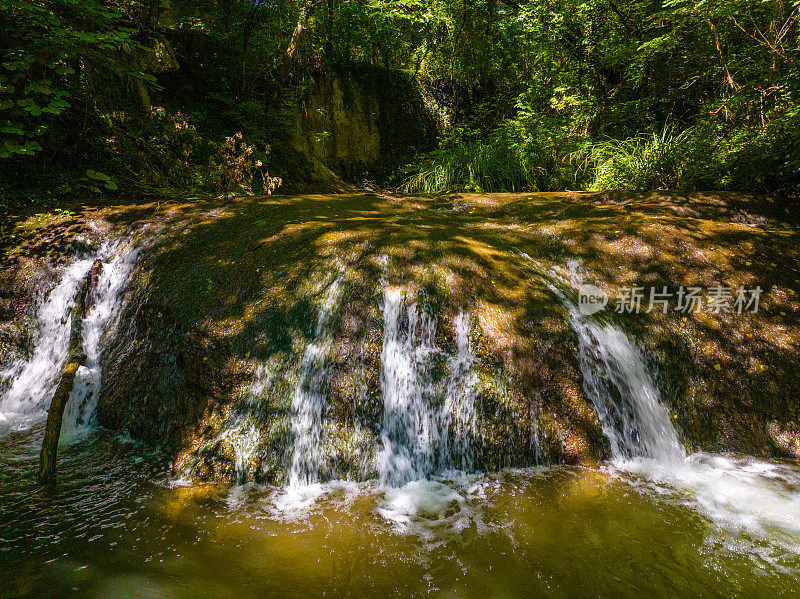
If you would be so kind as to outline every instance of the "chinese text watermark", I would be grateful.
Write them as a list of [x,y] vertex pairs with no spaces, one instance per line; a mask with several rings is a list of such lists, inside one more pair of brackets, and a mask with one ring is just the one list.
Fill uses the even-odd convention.
[[[660,311],[666,314],[670,309],[682,313],[696,313],[704,309],[714,314],[747,312],[757,313],[762,290],[760,286],[751,289],[715,285],[704,288],[699,286],[681,286],[674,290],[669,290],[667,286],[647,288],[643,286],[625,287],[620,289],[614,299],[614,312],[619,313],[634,313]],[[610,299],[607,293],[597,286],[590,284],[580,284],[578,304],[582,314],[590,315],[603,310],[609,303]]]

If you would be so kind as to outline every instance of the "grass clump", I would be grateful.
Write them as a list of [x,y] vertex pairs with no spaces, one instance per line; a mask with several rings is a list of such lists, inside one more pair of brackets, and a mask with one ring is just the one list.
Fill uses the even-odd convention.
[[569,140],[554,129],[547,130],[542,127],[530,127],[518,121],[508,121],[491,133],[488,140],[476,139],[472,136],[457,136],[445,142],[439,149],[435,150],[413,168],[414,172],[403,181],[399,189],[406,193],[433,193],[446,190],[484,192],[500,192],[541,191],[564,188],[575,182],[575,169],[569,160]]
[[600,190],[616,189],[620,190],[643,191],[653,189],[665,189],[681,187],[684,182],[688,163],[687,154],[690,150],[688,131],[677,132],[670,126],[665,126],[661,132],[653,132],[647,135],[624,140],[613,139],[592,144],[583,152],[584,160],[581,168],[592,173],[591,189]]

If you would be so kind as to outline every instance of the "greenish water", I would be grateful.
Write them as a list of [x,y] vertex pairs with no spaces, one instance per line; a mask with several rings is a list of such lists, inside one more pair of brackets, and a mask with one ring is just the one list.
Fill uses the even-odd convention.
[[308,597],[312,596],[559,597],[611,596],[616,597],[789,597],[800,593],[800,559],[793,536],[780,537],[754,527],[728,526],[691,493],[607,468],[567,468],[535,469],[413,482],[401,489],[382,489],[373,483],[336,483],[291,491],[270,487],[188,487],[169,479],[169,465],[159,453],[100,431],[62,450],[60,482],[53,491],[40,490],[33,484],[40,433],[33,431],[0,437],[0,596],[65,597]]

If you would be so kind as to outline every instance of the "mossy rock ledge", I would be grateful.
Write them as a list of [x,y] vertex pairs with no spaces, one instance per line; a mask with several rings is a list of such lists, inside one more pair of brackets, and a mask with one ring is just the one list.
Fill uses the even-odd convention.
[[[102,222],[113,235],[145,230],[150,241],[128,285],[120,326],[105,341],[102,362],[103,380],[97,415],[100,425],[165,448],[173,455],[176,473],[198,481],[281,483],[287,480],[293,452],[292,401],[302,381],[303,355],[311,343],[324,346],[323,478],[374,478],[384,413],[381,385],[385,288],[403,288],[406,302],[436,320],[436,354],[425,374],[433,385],[427,401],[441,402],[449,363],[456,352],[455,318],[462,312],[470,315],[475,381],[474,469],[490,470],[544,463],[590,463],[607,457],[609,450],[593,406],[584,393],[576,336],[563,307],[541,274],[542,265],[560,270],[577,263],[585,277],[613,295],[624,286],[726,285],[764,288],[758,313],[684,314],[674,311],[607,315],[641,348],[682,438],[690,450],[734,451],[764,456],[797,456],[800,383],[796,370],[800,281],[797,230],[756,212],[757,201],[748,197],[657,193],[632,197],[594,194],[508,194],[413,197],[368,194],[291,196],[106,208],[74,217]],[[342,289],[321,327],[319,318],[334,280]],[[742,214],[757,217],[760,227],[743,221]]]

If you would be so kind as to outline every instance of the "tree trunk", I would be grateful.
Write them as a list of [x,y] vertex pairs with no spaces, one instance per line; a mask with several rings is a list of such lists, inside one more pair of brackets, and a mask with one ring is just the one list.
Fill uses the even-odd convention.
[[288,77],[292,64],[294,60],[294,56],[307,25],[308,14],[311,8],[311,1],[309,0],[301,8],[297,24],[293,32],[288,45],[278,69],[278,77],[280,81],[284,81]]
[[86,362],[87,357],[82,351],[83,339],[82,330],[84,318],[89,307],[89,297],[98,277],[103,264],[98,258],[82,281],[80,286],[75,296],[75,304],[71,313],[71,326],[68,357],[58,386],[50,405],[40,457],[38,480],[40,484],[52,484],[55,480],[58,443],[62,424],[64,410],[69,397],[78,368]]
[[247,91],[247,54],[251,35],[257,10],[255,5],[250,11],[246,19],[243,24],[242,35],[241,68],[240,90],[238,95],[239,99],[246,99],[248,94]]

